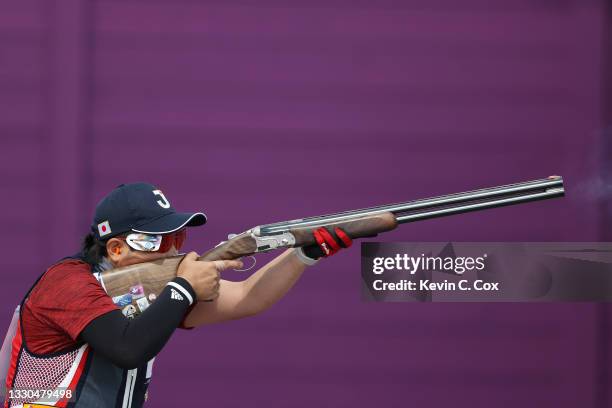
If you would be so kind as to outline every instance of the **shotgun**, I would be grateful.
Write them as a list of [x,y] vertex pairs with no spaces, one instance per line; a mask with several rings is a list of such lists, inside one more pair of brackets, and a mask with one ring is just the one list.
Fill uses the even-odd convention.
[[[214,248],[201,255],[198,259],[208,261],[233,259],[283,248],[305,246],[315,243],[312,231],[318,227],[341,228],[352,238],[372,237],[380,233],[393,230],[400,224],[474,211],[560,197],[564,196],[564,186],[562,176],[552,176],[548,178],[406,202],[379,206],[257,226],[239,234],[233,234]],[[123,297],[134,289],[152,301],[160,294],[167,282],[175,277],[178,266],[184,255],[179,255],[105,271],[95,275],[110,297]],[[131,311],[135,316],[139,311],[134,298]]]

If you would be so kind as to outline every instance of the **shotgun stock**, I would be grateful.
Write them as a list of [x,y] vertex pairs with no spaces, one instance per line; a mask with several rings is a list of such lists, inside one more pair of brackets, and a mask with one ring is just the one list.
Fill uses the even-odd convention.
[[[379,206],[258,226],[236,235],[230,235],[228,239],[200,256],[199,260],[211,261],[233,259],[282,248],[306,246],[315,243],[312,231],[320,227],[334,228],[339,226],[352,238],[370,237],[394,229],[400,224],[450,215],[564,196],[563,180],[559,175],[543,179],[400,203]],[[137,315],[147,307],[163,289],[167,282],[173,279],[183,255],[180,255],[105,271],[97,276],[107,293],[114,298],[136,293],[142,298],[142,290],[146,301],[134,298],[131,305],[124,306],[124,314],[126,308],[130,308],[130,314]]]

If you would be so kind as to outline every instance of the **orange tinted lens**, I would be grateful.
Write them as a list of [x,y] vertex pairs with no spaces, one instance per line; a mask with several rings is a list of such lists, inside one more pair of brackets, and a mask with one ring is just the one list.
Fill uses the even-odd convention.
[[174,240],[173,234],[167,234],[169,235],[164,235],[162,236],[162,240],[158,251],[162,253],[168,252],[172,247]]
[[165,235],[163,235],[162,240],[159,251],[163,253],[168,252],[172,248],[173,244],[177,250],[180,250],[186,238],[186,229],[183,229],[176,232]]
[[184,243],[186,239],[186,228],[183,229],[178,231],[177,230],[175,237],[175,246],[177,250],[180,250]]

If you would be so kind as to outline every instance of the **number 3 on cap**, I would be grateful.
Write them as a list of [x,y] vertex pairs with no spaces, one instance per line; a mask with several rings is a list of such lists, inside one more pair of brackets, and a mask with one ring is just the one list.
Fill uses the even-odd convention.
[[162,190],[155,190],[154,189],[153,194],[158,196],[162,199],[161,200],[157,200],[157,202],[161,207],[166,209],[171,207],[169,202],[161,191]]

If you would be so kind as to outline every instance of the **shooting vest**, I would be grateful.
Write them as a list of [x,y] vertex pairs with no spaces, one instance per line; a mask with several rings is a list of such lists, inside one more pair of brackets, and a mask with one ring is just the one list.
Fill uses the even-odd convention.
[[[42,277],[41,275],[23,298],[19,308],[17,328],[12,341],[12,348],[6,381],[6,388],[13,391],[14,396],[24,390],[55,390],[62,391],[71,390],[73,397],[69,400],[57,394],[49,398],[40,399],[34,398],[10,398],[8,390],[5,398],[4,408],[27,408],[29,403],[47,406],[73,408],[110,408],[114,407],[131,408],[141,408],[147,397],[147,390],[152,374],[153,358],[146,364],[136,369],[123,369],[115,365],[109,360],[95,352],[86,342],[73,348],[49,354],[39,355],[28,350],[24,341],[21,313],[24,304],[30,293]],[[102,263],[91,269],[95,274],[107,269],[110,265]],[[62,259],[78,259],[84,261],[79,254]]]

